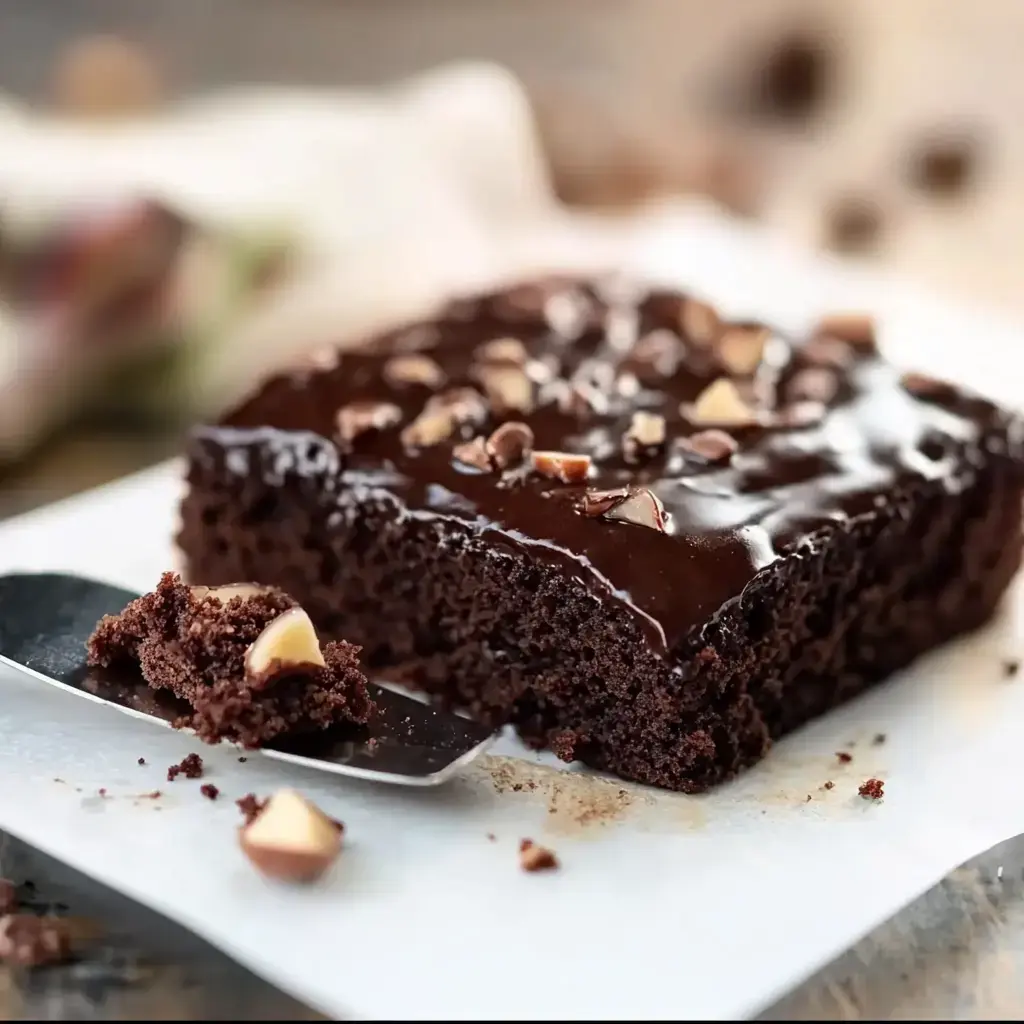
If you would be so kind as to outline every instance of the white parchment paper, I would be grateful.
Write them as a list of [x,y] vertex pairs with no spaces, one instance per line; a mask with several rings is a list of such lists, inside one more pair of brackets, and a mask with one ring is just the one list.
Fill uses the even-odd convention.
[[[909,672],[782,742],[759,768],[708,795],[687,797],[606,780],[528,755],[511,739],[454,783],[435,791],[404,791],[300,771],[228,748],[203,748],[192,738],[141,723],[0,669],[0,826],[178,920],[281,986],[330,1014],[376,1018],[728,1018],[748,1015],[793,985],[965,859],[1024,826],[1024,800],[1018,768],[1024,735],[1024,681],[1005,677],[1003,659],[1017,654],[1021,602],[1013,598],[993,627],[926,659]],[[662,213],[637,226],[629,260],[658,275],[689,283],[739,312],[755,311],[792,325],[821,309],[869,303],[883,315],[886,346],[902,361],[946,372],[1012,399],[1023,338],[1012,326],[797,256],[773,242],[700,213]],[[173,561],[171,546],[180,469],[175,463],[0,527],[0,569],[76,571],[143,590]],[[334,871],[315,888],[295,889],[271,885],[256,875],[237,850],[235,797],[296,785],[347,824],[346,848]],[[199,749],[223,797],[212,804],[187,780],[165,783],[166,766]],[[553,847],[562,862],[561,871],[527,876],[517,868],[517,842],[526,835]],[[885,801],[870,804],[857,796],[858,785],[872,775],[885,780]]]

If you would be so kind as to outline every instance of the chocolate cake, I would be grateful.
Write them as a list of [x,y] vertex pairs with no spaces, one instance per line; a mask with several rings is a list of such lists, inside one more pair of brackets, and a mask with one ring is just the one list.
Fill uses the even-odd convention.
[[[126,660],[137,662],[144,680],[155,689],[167,689],[193,708],[177,725],[192,729],[207,742],[229,739],[253,748],[284,733],[321,728],[343,721],[366,723],[373,709],[358,662],[359,648],[343,641],[329,642],[321,649],[308,617],[290,596],[276,588],[237,583],[220,588],[188,587],[173,573],[164,573],[156,590],[131,602],[122,613],[102,619],[88,643],[88,664],[107,666]],[[169,782],[180,772],[193,779],[202,774],[202,760],[193,753],[168,771]]]
[[763,758],[772,740],[855,695],[932,647],[989,619],[1021,559],[1022,423],[981,398],[921,375],[902,374],[879,356],[871,320],[853,315],[833,316],[802,338],[789,338],[757,322],[727,322],[695,297],[612,282],[550,278],[451,304],[436,320],[391,331],[354,353],[317,352],[305,365],[271,379],[219,424],[198,429],[192,442],[180,541],[190,579],[210,585],[250,577],[294,593],[325,636],[346,636],[363,645],[368,663],[492,723],[512,722],[527,741],[621,776],[683,791],[698,791]]

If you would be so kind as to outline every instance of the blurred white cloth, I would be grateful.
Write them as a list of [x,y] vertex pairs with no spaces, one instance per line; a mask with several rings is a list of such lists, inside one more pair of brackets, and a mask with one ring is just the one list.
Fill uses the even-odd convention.
[[[477,287],[545,259],[534,244],[558,217],[528,100],[516,78],[492,64],[449,66],[386,90],[366,93],[256,89],[187,104],[151,121],[102,125],[47,119],[6,107],[0,121],[0,222],[14,235],[65,207],[96,196],[140,195],[161,200],[221,238],[274,233],[290,239],[295,252],[282,279],[258,294],[237,294],[224,254],[196,253],[182,268],[176,317],[184,365],[155,386],[152,401],[167,408],[184,405],[186,414],[209,415],[234,400],[260,376],[317,343],[350,341],[379,326],[417,315],[448,294]],[[0,456],[16,454],[89,392],[118,354],[69,353],[60,361],[32,349],[32,339],[14,322],[0,330]]]

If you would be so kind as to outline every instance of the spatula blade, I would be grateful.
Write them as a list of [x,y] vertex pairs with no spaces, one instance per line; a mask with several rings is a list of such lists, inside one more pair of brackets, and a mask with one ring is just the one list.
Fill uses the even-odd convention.
[[[0,577],[0,662],[66,691],[142,719],[168,727],[188,710],[186,705],[166,693],[151,690],[136,671],[96,669],[86,665],[86,642],[102,615],[118,613],[138,594],[106,584],[68,574],[13,574]],[[382,711],[368,727],[337,727],[313,734],[289,737],[260,749],[261,754],[274,759],[347,776],[398,785],[431,786],[446,781],[485,750],[495,738],[490,730],[469,720],[422,703],[399,693],[370,683],[370,694]]]

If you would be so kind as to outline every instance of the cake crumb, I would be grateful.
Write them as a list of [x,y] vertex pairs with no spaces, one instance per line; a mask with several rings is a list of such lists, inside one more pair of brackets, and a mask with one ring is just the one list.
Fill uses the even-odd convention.
[[520,864],[523,870],[530,872],[559,868],[559,863],[553,851],[536,844],[530,839],[521,839],[519,851]]
[[199,788],[202,795],[210,800],[216,800],[219,795],[219,789],[214,784],[206,783]]
[[158,790],[155,790],[150,792],[139,795],[141,799],[146,799],[156,800],[162,798],[162,791]]
[[496,841],[496,837],[494,833],[489,832],[485,835],[487,839],[492,842]]
[[239,763],[244,763],[248,761],[247,757],[243,756],[239,756],[237,760],[238,760]]
[[845,751],[840,751],[835,753],[840,763],[845,764],[850,763],[853,759],[852,755]]
[[98,789],[98,796],[105,798],[107,795],[107,789],[103,787]]
[[167,770],[167,782],[173,782],[179,774],[183,774],[187,779],[195,779],[203,776],[203,762],[201,757],[195,753],[190,753],[178,764],[169,766]]
[[137,764],[141,766],[146,765],[146,761],[144,757],[139,757],[137,760]]
[[829,780],[824,783],[823,788],[827,790],[830,790],[834,788],[834,781]]
[[1014,677],[1019,673],[1020,667],[1020,661],[1017,659],[1006,659],[1003,664],[1003,669],[1005,677],[1010,678]]
[[865,799],[878,800],[882,800],[884,793],[884,785],[882,781],[876,778],[869,779],[860,786],[858,791],[860,796]]
[[236,804],[243,815],[246,825],[251,824],[262,811],[267,803],[267,799],[258,798],[254,793],[250,793],[236,800]]
[[25,967],[37,967],[65,962],[70,957],[70,931],[66,921],[61,918],[23,913],[19,914],[9,914],[0,918],[0,958],[3,962]]
[[873,745],[881,745],[885,743],[887,738],[886,733],[877,733],[873,738]]
[[813,799],[812,798],[811,794],[807,794],[805,802],[809,802]]
[[17,905],[16,887],[13,882],[5,878],[0,878],[0,915],[5,915],[10,913],[16,909]]

